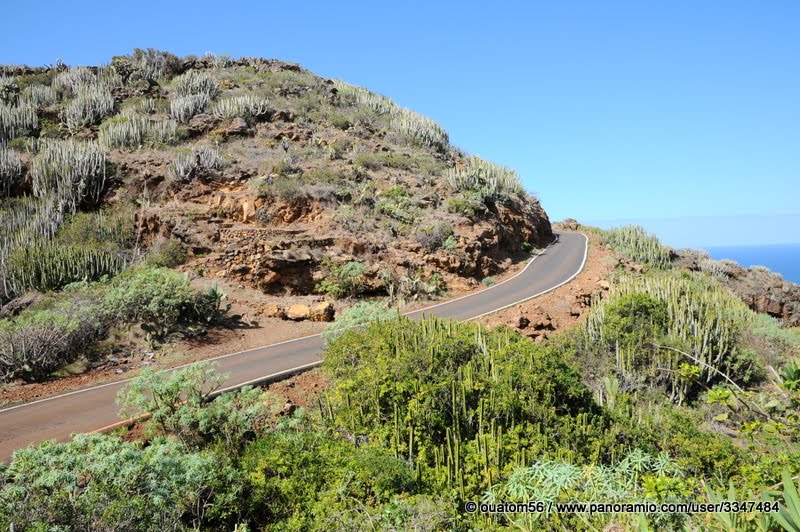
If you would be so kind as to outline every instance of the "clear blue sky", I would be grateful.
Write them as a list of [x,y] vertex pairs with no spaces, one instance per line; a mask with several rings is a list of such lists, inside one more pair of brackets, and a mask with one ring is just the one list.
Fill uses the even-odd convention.
[[[441,122],[450,132],[452,141],[468,151],[519,169],[527,188],[538,195],[553,220],[569,217],[606,224],[616,220],[635,220],[654,228],[651,219],[673,219],[671,241],[676,245],[702,245],[758,242],[766,214],[783,222],[772,230],[771,240],[799,242],[800,181],[800,1],[717,0],[536,2],[177,2],[141,0],[136,2],[7,2],[2,8],[4,23],[0,39],[0,63],[46,64],[61,58],[69,64],[96,64],[135,47],[157,47],[182,55],[208,52],[277,58],[297,62],[323,76],[338,77],[382,93]],[[745,229],[723,243],[703,228],[721,227],[735,216]],[[706,224],[694,224],[695,216],[703,216]]]

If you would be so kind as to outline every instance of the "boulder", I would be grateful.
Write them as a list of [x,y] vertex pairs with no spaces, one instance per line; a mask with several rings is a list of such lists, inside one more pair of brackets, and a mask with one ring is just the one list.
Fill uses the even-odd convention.
[[527,328],[530,324],[530,319],[527,317],[523,315],[518,318],[517,324],[517,328],[519,329],[523,329]]
[[300,321],[308,319],[311,315],[311,310],[308,306],[300,304],[294,304],[289,307],[286,311],[286,318],[290,320],[296,321]]
[[334,320],[335,312],[333,304],[329,302],[321,302],[311,307],[311,320],[321,322],[330,322]]
[[254,221],[256,216],[256,208],[255,203],[253,199],[246,199],[242,204],[242,221],[247,222]]
[[274,305],[268,305],[262,309],[262,314],[267,317],[274,317],[284,319],[287,317],[285,311],[282,307],[272,304]]

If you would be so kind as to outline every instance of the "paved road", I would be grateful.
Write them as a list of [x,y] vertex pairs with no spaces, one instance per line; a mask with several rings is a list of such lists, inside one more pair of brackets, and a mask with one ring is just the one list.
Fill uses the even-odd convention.
[[[72,433],[90,432],[119,422],[118,408],[114,400],[117,393],[126,383],[122,381],[99,386],[0,410],[0,460],[7,461],[15,449],[47,439],[67,440]],[[539,295],[571,280],[582,270],[586,257],[587,241],[583,235],[566,233],[527,265],[524,270],[515,276],[490,288],[410,313],[409,317],[416,318],[429,314],[463,320],[474,319]],[[323,341],[320,335],[315,335],[217,358],[221,371],[230,375],[224,386],[232,388],[246,384],[268,381],[319,364]]]

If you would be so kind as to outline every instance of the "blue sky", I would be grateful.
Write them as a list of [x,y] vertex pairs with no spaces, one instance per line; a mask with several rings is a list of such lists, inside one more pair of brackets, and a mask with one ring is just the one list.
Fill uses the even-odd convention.
[[8,2],[2,9],[6,23],[0,37],[0,63],[47,64],[60,58],[69,64],[96,64],[135,47],[156,47],[181,55],[211,53],[271,57],[297,62],[323,76],[338,77],[382,93],[439,121],[447,128],[454,143],[468,151],[516,168],[554,220],[570,217],[605,225],[632,220],[656,231],[674,245],[717,245],[800,241],[800,36],[800,3],[793,1],[760,2],[729,0],[650,2],[593,1],[525,2],[157,2],[142,0],[135,2]]

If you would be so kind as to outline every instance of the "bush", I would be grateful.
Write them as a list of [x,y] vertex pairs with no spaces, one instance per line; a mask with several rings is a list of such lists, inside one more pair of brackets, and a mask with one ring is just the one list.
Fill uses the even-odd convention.
[[170,172],[175,179],[182,182],[187,182],[196,178],[209,176],[211,171],[220,169],[222,165],[222,161],[217,150],[212,149],[200,146],[195,148],[189,153],[178,153],[170,167]]
[[135,116],[118,116],[106,121],[101,124],[98,135],[98,141],[100,145],[107,149],[123,147],[137,147],[143,144],[149,131],[150,121],[145,117]]
[[23,90],[21,94],[22,101],[29,104],[35,108],[45,108],[56,103],[58,100],[58,94],[52,87],[44,85],[30,85]]
[[193,116],[204,111],[210,100],[207,94],[200,94],[178,97],[172,100],[170,104],[170,115],[176,120],[181,123],[186,123],[190,121]]
[[670,249],[662,244],[655,236],[647,233],[643,228],[636,226],[627,226],[602,232],[602,236],[612,247],[614,251],[634,261],[660,269],[669,268],[671,260]]
[[223,457],[209,452],[188,452],[176,441],[160,440],[145,446],[140,442],[127,442],[118,437],[93,434],[76,436],[70,443],[45,442],[40,446],[18,450],[7,469],[2,473],[3,481],[0,487],[0,521],[5,529],[15,526],[22,530],[177,530],[193,528],[233,529],[235,523],[214,522],[214,516],[224,516],[244,481]]
[[[742,332],[752,321],[753,313],[740,300],[720,286],[717,281],[701,274],[659,272],[642,278],[631,277],[623,279],[600,304],[593,308],[584,324],[584,331],[589,341],[595,346],[602,345],[611,350],[617,362],[618,369],[626,375],[644,377],[652,383],[662,383],[675,400],[682,401],[693,396],[699,389],[687,372],[697,365],[697,380],[709,387],[721,380],[718,370],[743,383],[758,379],[762,371],[741,343]],[[658,344],[680,349],[694,357],[696,361],[672,351],[654,347],[650,344]]]
[[468,192],[448,198],[446,204],[449,212],[471,218],[486,212],[486,206],[479,192]]
[[17,378],[29,382],[36,382],[42,380],[61,367],[74,361],[86,352],[87,347],[102,337],[108,328],[103,315],[91,300],[83,301],[77,299],[52,308],[42,309],[27,309],[14,318],[0,320],[0,381],[7,382]]
[[172,93],[178,97],[184,97],[198,95],[205,95],[210,100],[214,98],[219,92],[219,88],[217,82],[210,75],[194,70],[190,70],[185,73],[174,78],[172,82]]
[[108,313],[116,319],[127,323],[142,322],[142,328],[150,334],[152,339],[162,340],[177,329],[179,325],[200,321],[207,322],[218,318],[217,312],[224,296],[216,290],[200,293],[194,291],[185,276],[164,268],[149,268],[131,271],[120,277],[106,296],[103,304]]
[[342,312],[338,317],[335,322],[326,326],[324,335],[327,340],[334,338],[343,332],[352,328],[377,321],[385,321],[399,318],[400,314],[397,309],[388,306],[382,302],[368,302],[364,301],[358,303]]
[[119,392],[117,401],[122,408],[120,415],[127,418],[146,412],[151,414],[147,424],[163,434],[174,436],[189,449],[199,450],[215,443],[221,443],[229,457],[239,454],[248,436],[254,434],[265,421],[268,411],[265,403],[261,400],[263,391],[248,387],[222,395],[212,400],[212,394],[225,381],[225,376],[218,373],[215,365],[200,363],[177,369],[158,372],[147,368]]
[[364,265],[356,261],[352,261],[339,265],[335,264],[330,258],[326,258],[323,262],[324,275],[325,279],[316,285],[316,291],[320,293],[328,295],[335,298],[352,297],[356,296],[364,292],[366,288],[364,273],[366,269]]
[[[405,461],[384,449],[367,446],[357,446],[339,437],[304,427],[282,426],[249,445],[243,460],[243,470],[253,484],[252,505],[261,515],[257,517],[258,521],[272,523],[276,530],[318,531],[335,530],[357,530],[363,528],[363,513],[376,506],[381,509],[396,496],[412,492],[415,487],[414,471]],[[398,520],[381,530],[398,529],[409,516],[398,516]],[[374,518],[381,519],[381,511]],[[343,522],[352,526],[343,527]]]
[[383,321],[341,333],[325,350],[323,368],[333,381],[322,405],[325,423],[331,427],[385,446],[423,468],[422,476],[434,485],[454,490],[463,500],[481,493],[525,458],[548,454],[556,448],[568,459],[588,458],[611,452],[616,447],[607,431],[608,421],[592,401],[591,394],[576,371],[565,364],[557,352],[539,347],[509,330],[488,331],[475,324],[432,319],[418,321],[402,318],[397,321]]
[[432,225],[419,228],[415,233],[416,239],[427,251],[432,251],[446,246],[449,249],[453,249],[458,244],[454,237],[454,231],[451,225],[446,222],[438,222]]
[[144,50],[136,48],[132,55],[113,56],[111,62],[111,67],[120,77],[125,84],[131,84],[139,82],[152,83],[163,77],[169,79],[182,69],[180,60],[171,53],[150,48]]
[[188,250],[178,240],[171,240],[155,248],[147,258],[148,265],[155,267],[174,268],[185,263],[188,259]]

